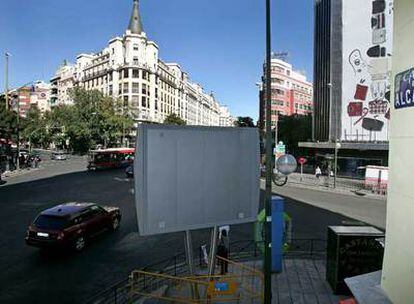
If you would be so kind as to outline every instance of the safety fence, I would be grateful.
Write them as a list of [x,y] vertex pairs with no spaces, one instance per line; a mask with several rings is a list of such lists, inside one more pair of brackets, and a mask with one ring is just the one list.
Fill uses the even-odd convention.
[[[84,304],[117,304],[134,303],[147,295],[152,294],[156,296],[164,293],[165,288],[169,288],[174,285],[191,286],[192,280],[196,280],[200,286],[205,286],[205,280],[202,280],[206,265],[204,262],[203,252],[199,249],[198,256],[194,261],[197,268],[198,277],[192,277],[190,276],[185,253],[181,253],[169,258],[147,266],[132,272],[130,277],[116,283],[86,300]],[[293,258],[298,259],[304,258],[319,259],[325,258],[326,250],[326,240],[318,239],[292,239],[284,253],[285,260]],[[241,265],[240,263],[251,263],[255,261],[261,261],[263,257],[263,244],[252,240],[245,240],[230,243],[229,254],[230,263]],[[236,279],[241,280],[248,278],[248,275],[243,273]],[[257,297],[252,298],[252,303],[256,303]]]

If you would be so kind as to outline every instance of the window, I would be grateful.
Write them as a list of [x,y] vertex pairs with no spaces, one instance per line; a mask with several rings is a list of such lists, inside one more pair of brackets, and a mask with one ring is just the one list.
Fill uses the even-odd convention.
[[112,49],[112,54],[116,53],[115,52],[115,49],[113,47]]
[[118,90],[118,94],[121,94],[122,92],[122,85],[120,82]]
[[129,90],[128,83],[124,83],[123,88],[123,93],[128,93]]
[[133,46],[133,50],[136,50],[136,52],[139,48],[138,44],[134,44]]
[[58,230],[67,227],[68,223],[68,219],[67,217],[55,216],[44,215],[40,215],[34,222],[34,226],[41,229],[45,229]]
[[111,72],[109,73],[108,74],[108,81],[112,81],[112,72]]
[[123,98],[124,102],[123,104],[125,108],[126,107],[128,106],[128,96],[124,96]]
[[113,94],[113,85],[109,85],[109,89],[108,93],[111,97]]
[[139,93],[139,83],[133,82],[132,85],[132,93]]
[[133,63],[134,65],[138,65],[138,57],[135,57],[134,55],[133,59]]
[[139,97],[137,96],[132,96],[131,99],[131,106],[135,108],[138,108],[139,104]]
[[148,75],[147,71],[144,71],[143,69],[142,74],[142,78],[146,80],[148,80],[147,77],[148,79]]
[[132,72],[132,78],[139,78],[139,70],[137,69],[133,69]]
[[142,107],[147,107],[147,98],[144,96],[142,96],[141,103]]
[[128,70],[129,69],[124,69],[124,78],[128,78],[129,77],[128,73],[129,75]]
[[147,94],[147,85],[146,84],[142,84],[142,94],[145,95]]

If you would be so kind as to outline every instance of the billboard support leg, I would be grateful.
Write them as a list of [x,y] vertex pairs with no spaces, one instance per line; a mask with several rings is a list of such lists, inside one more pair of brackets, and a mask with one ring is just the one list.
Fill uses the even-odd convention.
[[[185,232],[185,247],[186,257],[190,275],[193,276],[194,274],[194,266],[193,249],[192,244],[191,233],[188,229]],[[191,284],[191,291],[192,299],[194,299],[198,298],[198,289],[196,285],[197,284]]]
[[214,275],[214,270],[215,266],[217,246],[218,226],[214,226],[214,227],[212,230],[210,247],[209,262],[208,272],[209,276],[210,276]]

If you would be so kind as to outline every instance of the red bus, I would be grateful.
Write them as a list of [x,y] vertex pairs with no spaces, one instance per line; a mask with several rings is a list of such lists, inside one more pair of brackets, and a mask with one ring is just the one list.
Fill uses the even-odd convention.
[[132,164],[134,159],[135,149],[133,148],[108,148],[110,149],[91,150],[89,153],[88,165],[87,166],[88,170],[97,169],[122,168],[126,167]]

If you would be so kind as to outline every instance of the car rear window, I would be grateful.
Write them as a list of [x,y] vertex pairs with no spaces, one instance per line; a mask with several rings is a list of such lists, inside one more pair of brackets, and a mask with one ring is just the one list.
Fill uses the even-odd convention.
[[62,217],[43,215],[39,215],[35,221],[34,224],[37,228],[44,229],[57,230],[62,229],[68,226],[69,222],[69,221],[67,217]]

